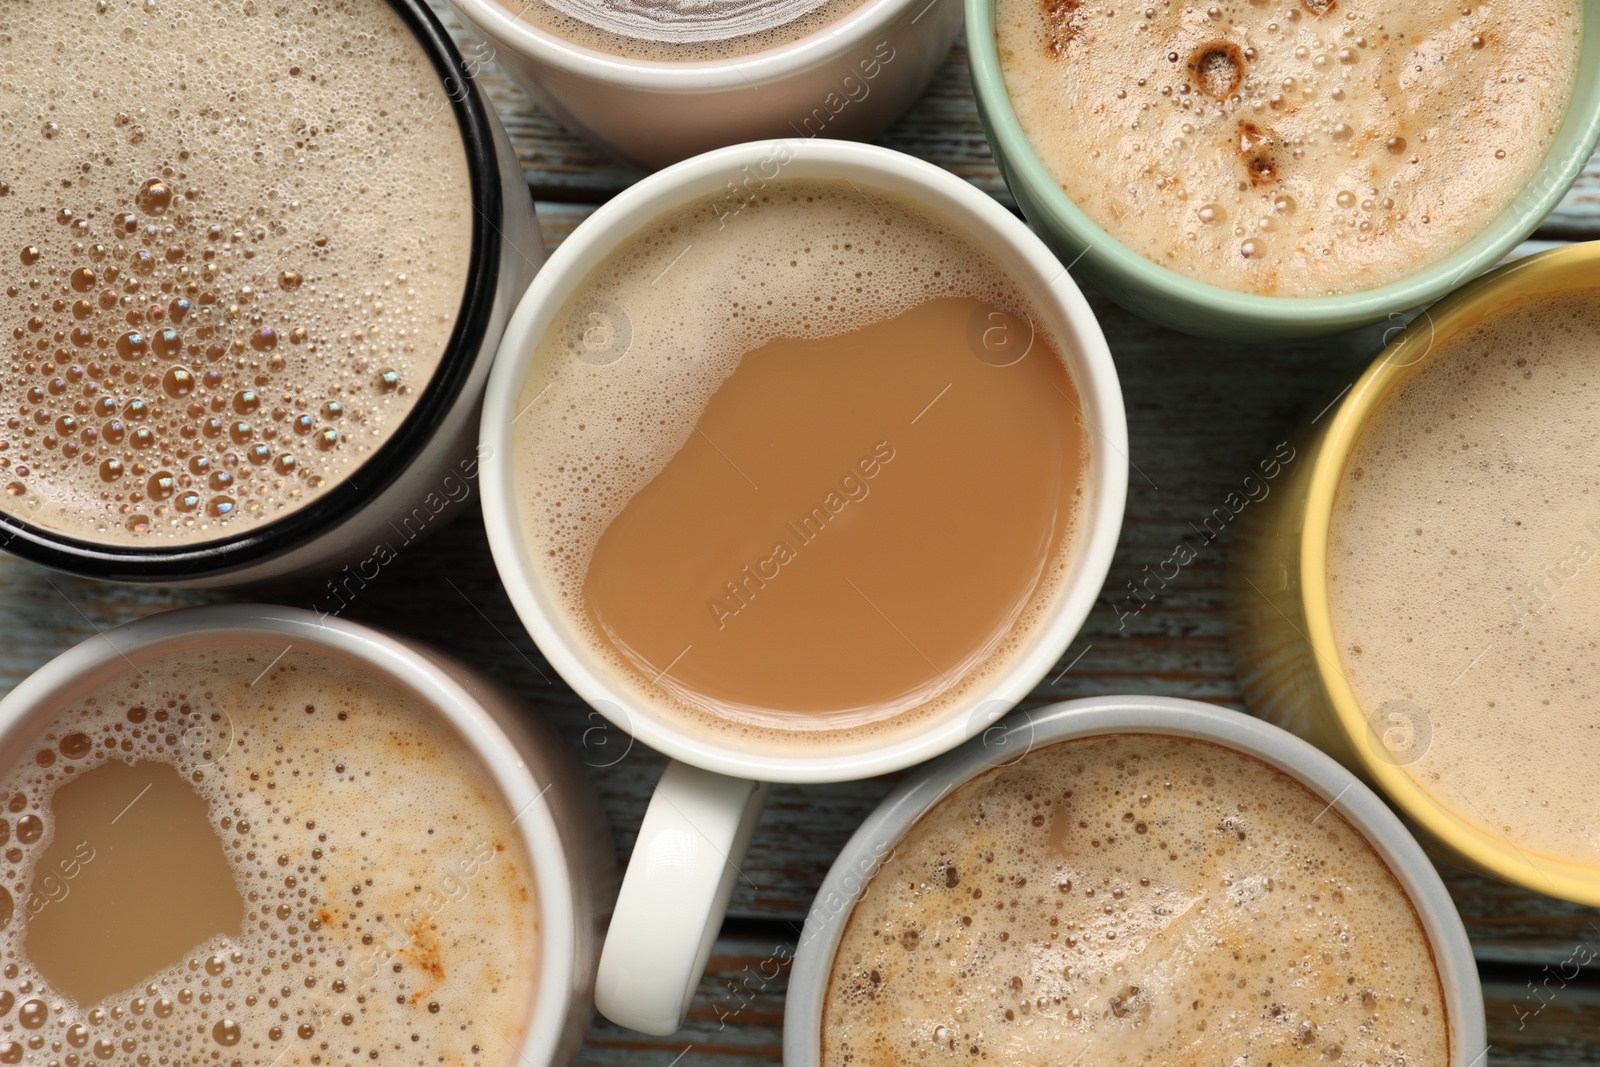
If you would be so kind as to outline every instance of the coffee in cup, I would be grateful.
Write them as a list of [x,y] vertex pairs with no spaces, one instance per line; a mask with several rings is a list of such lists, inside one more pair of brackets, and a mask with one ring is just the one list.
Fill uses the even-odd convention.
[[1532,182],[1557,136],[1575,87],[1584,22],[1579,5],[1560,0],[1506,7],[1312,2],[1092,7],[1074,2],[998,0],[993,11],[1000,66],[1016,120],[1049,175],[1093,223],[1122,245],[1187,278],[1251,294],[1306,298],[1369,290],[1414,274],[1459,250],[1491,226]]
[[987,728],[1052,669],[1095,601],[1113,553],[1127,487],[1126,425],[1115,370],[1094,314],[1060,263],[1016,217],[949,172],[896,152],[837,140],[780,141],[737,145],[686,161],[638,183],[604,205],[558,249],[509,324],[486,399],[482,441],[500,458],[485,467],[484,519],[496,565],[519,616],[553,665],[598,714],[671,759],[645,812],[596,973],[596,1007],[613,1022],[654,1035],[679,1030],[710,953],[770,782],[839,782],[894,772],[945,752]]
[[117,676],[59,711],[4,776],[7,878],[0,899],[6,960],[0,994],[22,1025],[0,1038],[0,1063],[30,1062],[46,1048],[73,1052],[85,1061],[292,1063],[330,1059],[378,1063],[514,1063],[532,1010],[540,956],[540,903],[525,839],[481,759],[421,696],[352,659],[257,640],[217,642],[131,663]]
[[680,0],[662,3],[637,0],[495,0],[512,14],[540,29],[578,45],[633,59],[663,62],[704,62],[782,47],[809,36],[860,7],[866,0],[724,0],[710,4]]
[[[56,74],[18,80],[2,156],[10,162],[0,217],[13,357],[0,389],[13,397],[0,508],[68,536],[110,543],[197,543],[249,530],[304,506],[357,471],[403,422],[440,363],[460,311],[472,248],[468,166],[462,138],[427,54],[387,2],[296,8],[288,19],[268,13],[230,15],[226,57],[192,50],[203,6],[163,0],[159,5],[36,3],[9,8],[5,51],[20,68],[70,71],[73,84],[107,88],[63,94]],[[173,89],[142,96],[110,91],[135,67],[182,54]],[[357,44],[333,57],[311,42],[333,38]]]
[[1405,889],[1364,836],[1331,804],[1277,767],[1214,741],[1170,735],[1121,733],[1050,744],[945,791],[875,863],[834,953],[821,1015],[820,1062],[831,1065],[949,1059],[1036,1063],[1186,1061],[1453,1063],[1445,997],[1427,933]]
[[417,0],[218,9],[189,0],[40,1],[6,6],[0,57],[16,73],[0,149],[0,312],[11,347],[0,388],[12,400],[0,440],[0,531],[8,550],[93,577],[221,584],[312,573],[370,547],[461,466],[503,316],[544,256],[520,170],[491,110],[455,76],[460,57],[436,18]]
[[1373,750],[1399,766],[1416,785],[1460,820],[1509,843],[1536,868],[1542,856],[1573,864],[1600,863],[1600,842],[1583,776],[1600,754],[1586,711],[1600,682],[1593,644],[1600,603],[1600,504],[1592,493],[1593,459],[1600,447],[1590,386],[1594,331],[1600,323],[1600,290],[1586,288],[1527,298],[1496,309],[1429,346],[1422,360],[1369,415],[1339,481],[1328,531],[1328,598],[1341,671],[1373,726]]
[[586,274],[535,351],[517,403],[515,458],[520,521],[541,580],[556,595],[565,624],[633,700],[717,743],[811,755],[886,744],[939,718],[1009,665],[1051,608],[1076,555],[1093,449],[1073,376],[1031,299],[990,254],[914,202],[840,180],[777,180],[747,200],[708,196],[646,225]]

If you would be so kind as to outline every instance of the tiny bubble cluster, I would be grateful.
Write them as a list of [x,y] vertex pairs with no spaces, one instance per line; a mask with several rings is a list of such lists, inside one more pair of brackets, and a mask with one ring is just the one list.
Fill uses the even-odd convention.
[[[451,189],[470,188],[460,135],[427,56],[387,4],[349,0],[248,17],[181,0],[145,7],[118,0],[96,5],[55,0],[0,11],[0,65],[12,71],[8,117],[0,131],[0,426],[0,509],[62,533],[110,543],[190,543],[228,536],[287,514],[340,483],[396,431],[440,361],[457,317],[470,255],[470,205]],[[406,232],[396,219],[427,220],[427,231]],[[208,35],[227,46],[195,48]]]
[[824,1007],[822,1062],[829,1067],[883,1063],[1210,1063],[1433,1065],[1447,1062],[1449,1041],[1442,988],[1423,927],[1404,890],[1364,838],[1321,798],[1267,763],[1209,742],[1150,735],[1125,735],[1065,742],[1036,750],[1016,764],[989,771],[952,792],[908,831],[873,877],[850,916],[836,954]]
[[1279,296],[1318,296],[1372,289],[1438,262],[1480,234],[1536,180],[1574,91],[1584,19],[1574,0],[1541,0],[1513,5],[1437,5],[1388,0],[1233,0],[1204,7],[1162,0],[1100,5],[1074,0],[997,0],[997,42],[1010,101],[1033,146],[1065,193],[1115,239],[1160,265],[1222,288]]
[[[511,1063],[531,1010],[537,969],[538,909],[530,862],[507,805],[482,787],[488,772],[432,709],[409,691],[336,660],[295,650],[224,644],[219,649],[142,663],[139,674],[105,684],[62,713],[0,783],[0,1062],[53,1067],[219,1064],[229,1067],[296,1067],[340,1063],[428,1067],[441,1063],[496,1067]],[[56,920],[80,904],[83,883],[113,861],[97,823],[89,828],[64,887],[40,863],[55,837],[54,797],[65,784],[84,789],[113,765],[172,767],[206,804],[211,832],[226,858],[244,914],[243,929],[173,951],[177,963],[94,1003],[79,1003],[51,984],[44,956],[29,957],[29,918]],[[195,733],[227,739],[224,753],[187,743]],[[141,814],[136,796],[119,817],[128,833]],[[110,938],[103,959],[135,950]]]

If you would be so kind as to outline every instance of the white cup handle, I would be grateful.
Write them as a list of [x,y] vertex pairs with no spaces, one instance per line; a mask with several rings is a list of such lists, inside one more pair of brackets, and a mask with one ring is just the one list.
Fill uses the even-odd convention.
[[595,991],[596,1009],[614,1023],[649,1035],[666,1036],[680,1029],[722,923],[737,873],[771,786],[733,778],[672,761],[659,780],[645,816],[624,877],[599,962]]

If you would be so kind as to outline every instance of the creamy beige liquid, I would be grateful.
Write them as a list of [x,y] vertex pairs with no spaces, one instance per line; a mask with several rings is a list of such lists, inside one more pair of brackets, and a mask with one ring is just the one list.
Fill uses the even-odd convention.
[[997,37],[1007,90],[1029,142],[1069,197],[1116,240],[1161,265],[1211,285],[1267,295],[1314,296],[1368,289],[1400,278],[1443,258],[1483,231],[1536,177],[1572,94],[1583,25],[1575,0],[1440,5],[1391,0],[1087,3],[1080,0],[997,0]]
[[502,7],[533,25],[583,47],[639,60],[673,62],[708,62],[783,47],[816,33],[869,1],[865,0],[694,0],[496,0]]
[[296,509],[350,476],[400,425],[428,383],[455,327],[471,251],[470,182],[460,133],[433,64],[388,4],[377,0],[331,0],[317,4],[203,3],[196,0],[8,0],[0,6],[0,142],[0,384],[0,508],[41,526],[90,541],[175,546],[242,533]]
[[1312,1065],[1332,1063],[1440,1066],[1450,1061],[1446,1010],[1429,943],[1406,893],[1363,837],[1321,798],[1267,764],[1208,742],[1135,735],[1063,743],[1036,751],[958,788],[918,821],[879,868],[849,919],[835,961],[823,1014],[823,1062],[831,1067],[926,1063],[1135,1065],[1157,1063]]
[[[1031,331],[1039,317],[987,256],[908,204],[834,183],[782,183],[732,217],[721,202],[698,205],[653,225],[595,270],[541,346],[519,402],[517,479],[534,556],[573,628],[614,670],[620,684],[668,715],[732,744],[829,747],[871,743],[939,713],[1005,666],[1050,604],[1073,555],[1090,447],[1072,378],[1048,339]],[[621,359],[598,364],[608,345],[627,347]]]
[[0,929],[0,1063],[148,1063],[498,1065],[513,1064],[535,991],[538,911],[529,861],[510,814],[478,760],[419,698],[351,666],[294,648],[226,647],[142,665],[138,674],[103,687],[62,714],[0,785],[5,848],[0,908],[10,918]]
[[1468,823],[1508,841],[1536,866],[1541,855],[1586,864],[1600,864],[1600,839],[1590,778],[1600,755],[1600,645],[1600,399],[1595,360],[1600,347],[1600,294],[1588,291],[1525,301],[1442,343],[1372,416],[1345,468],[1330,527],[1328,569],[1333,626],[1346,676],[1362,706],[1407,747],[1394,756],[1418,785]]

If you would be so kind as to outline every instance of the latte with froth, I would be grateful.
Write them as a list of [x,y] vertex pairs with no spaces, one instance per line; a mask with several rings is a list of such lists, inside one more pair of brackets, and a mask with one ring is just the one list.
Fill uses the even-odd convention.
[[958,228],[918,204],[846,181],[774,181],[749,197],[712,196],[668,213],[618,244],[562,305],[533,355],[515,410],[515,475],[521,525],[534,563],[572,637],[630,699],[677,724],[739,748],[820,753],[872,746],[953,713],[1015,663],[1053,611],[1078,559],[1092,442],[1068,359],[1031,292]]
[[1587,776],[1600,755],[1595,719],[1600,694],[1600,504],[1594,489],[1600,434],[1595,349],[1600,330],[1600,292],[1590,289],[1533,298],[1498,310],[1449,338],[1438,337],[1421,363],[1373,410],[1347,462],[1335,497],[1328,534],[1328,591],[1333,633],[1344,674],[1374,729],[1367,742],[1377,756],[1400,766],[1419,788],[1461,820],[1496,841],[1504,841],[1536,869],[1542,856],[1591,867],[1600,862],[1600,838]]
[[1211,742],[1170,736],[1130,734],[1070,741],[1043,748],[955,788],[915,822],[879,867],[848,918],[833,964],[822,1015],[822,1063],[831,1067],[886,1063],[1119,1064],[1163,1063],[1388,1064],[1438,1065],[1451,1061],[1444,993],[1426,933],[1407,893],[1369,843],[1323,798],[1265,762]]
[[1231,0],[1209,4],[1101,4],[1078,0],[996,0],[996,38],[1006,91],[1021,128],[1053,181],[1109,237],[1153,262],[1197,281],[1248,293],[1289,297],[1325,296],[1371,289],[1405,277],[1445,258],[1481,234],[1535,181],[1573,95],[1584,19],[1574,0],[1443,5],[1386,0]]
[[244,1067],[330,1063],[507,1065],[515,1062],[532,1010],[537,964],[539,908],[527,849],[486,768],[433,707],[412,692],[352,662],[307,650],[225,643],[141,663],[62,710],[0,782],[3,825],[13,844],[3,859],[0,1002],[17,1007],[0,1034],[0,1063],[229,1063]]
[[0,113],[0,324],[9,347],[0,377],[9,412],[0,434],[0,510],[61,535],[97,543],[175,548],[258,530],[348,480],[399,430],[437,369],[455,330],[472,252],[472,192],[463,140],[433,61],[394,8],[381,0],[333,0],[313,5],[213,4],[182,0],[17,0],[0,6]]

